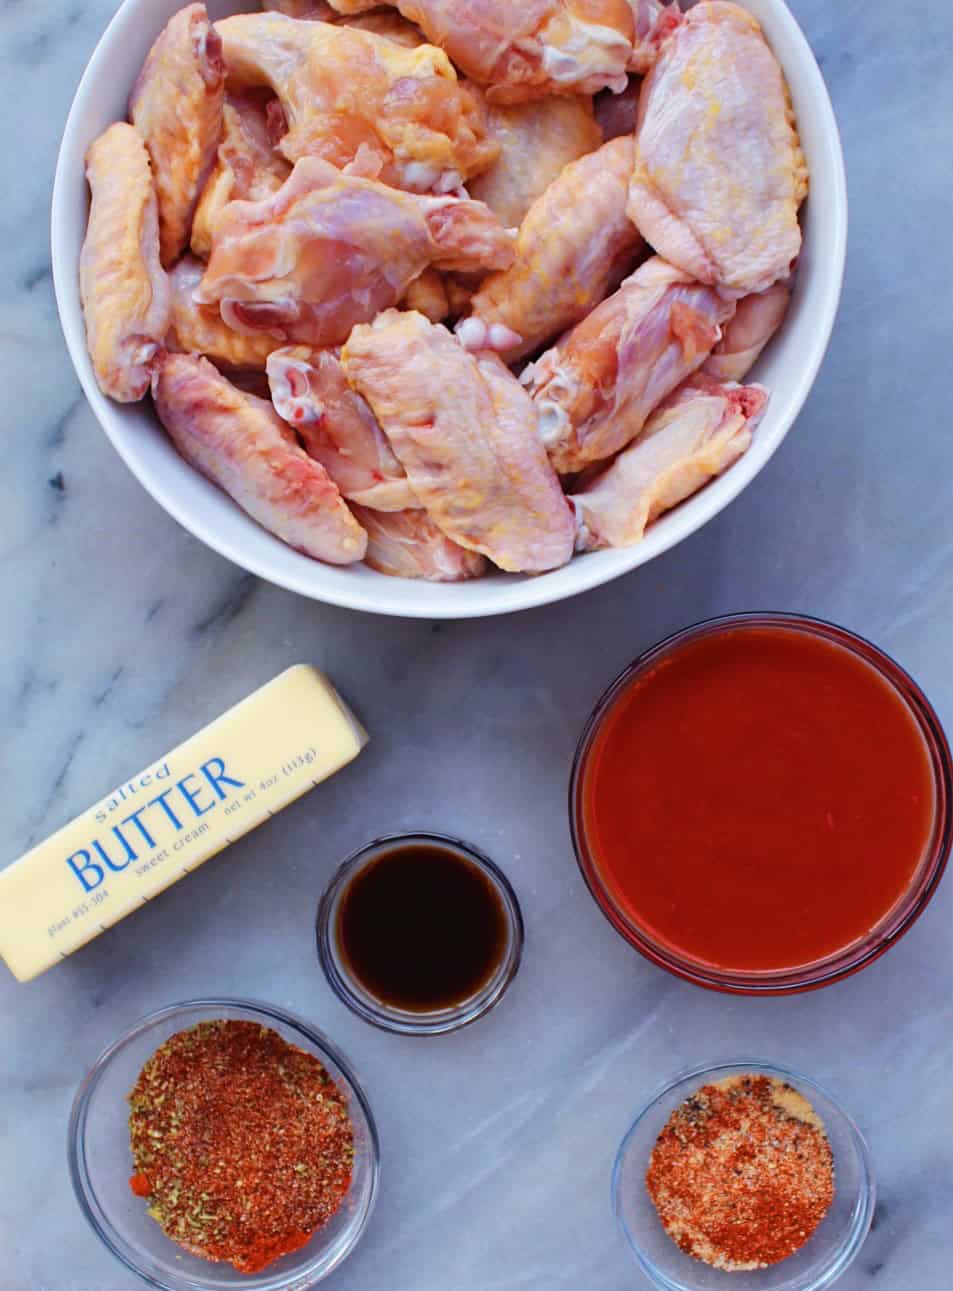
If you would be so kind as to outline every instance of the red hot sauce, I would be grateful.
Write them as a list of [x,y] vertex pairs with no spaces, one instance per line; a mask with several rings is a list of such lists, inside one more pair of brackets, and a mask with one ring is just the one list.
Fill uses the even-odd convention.
[[930,752],[911,707],[891,682],[855,651],[818,633],[764,622],[734,624],[684,640],[633,675],[608,708],[585,756],[576,790],[577,822],[586,850],[609,904],[652,941],[699,965],[741,973],[790,970],[825,959],[866,937],[901,900],[923,860],[934,828],[936,792]]

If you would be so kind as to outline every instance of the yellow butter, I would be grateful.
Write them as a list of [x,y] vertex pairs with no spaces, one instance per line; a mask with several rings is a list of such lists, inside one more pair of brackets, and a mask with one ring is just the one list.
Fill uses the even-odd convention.
[[326,679],[313,668],[302,664],[286,671],[139,774],[126,781],[83,814],[0,873],[0,954],[19,981],[26,981],[57,963],[352,760],[367,741],[366,733]]

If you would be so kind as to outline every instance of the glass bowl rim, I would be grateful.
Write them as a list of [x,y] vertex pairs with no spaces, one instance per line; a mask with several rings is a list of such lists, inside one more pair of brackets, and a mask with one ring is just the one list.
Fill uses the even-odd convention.
[[[602,913],[623,939],[652,963],[696,985],[726,993],[765,996],[790,994],[823,988],[860,971],[898,943],[928,906],[944,873],[953,843],[953,759],[943,725],[928,698],[914,677],[888,653],[862,635],[828,620],[794,611],[747,611],[710,617],[674,631],[638,655],[615,676],[602,693],[586,721],[575,750],[569,782],[569,817],[574,854],[586,886]],[[842,646],[871,666],[897,693],[915,721],[927,747],[936,795],[936,819],[923,859],[910,886],[891,913],[889,927],[874,932],[827,957],[803,966],[766,973],[717,969],[680,956],[630,921],[603,889],[596,865],[590,857],[578,801],[586,757],[606,715],[633,678],[663,655],[686,642],[715,632],[749,626],[788,627]]]
[[870,1231],[876,1205],[877,1187],[869,1148],[861,1130],[838,1098],[822,1083],[784,1064],[760,1058],[720,1058],[683,1069],[656,1087],[641,1107],[623,1137],[614,1159],[610,1187],[610,1203],[617,1226],[645,1276],[664,1291],[691,1291],[688,1286],[667,1276],[642,1249],[621,1213],[621,1176],[626,1153],[637,1130],[645,1118],[663,1098],[684,1083],[713,1077],[720,1072],[742,1069],[779,1077],[797,1087],[801,1085],[822,1095],[842,1118],[859,1161],[861,1178],[856,1212],[841,1243],[831,1254],[830,1260],[803,1291],[821,1291],[842,1275],[858,1255]]
[[161,1279],[140,1267],[93,1190],[86,1162],[85,1137],[90,1101],[105,1071],[121,1051],[159,1024],[194,1011],[239,1010],[282,1025],[300,1036],[339,1069],[349,1094],[356,1102],[366,1123],[368,1144],[369,1192],[351,1235],[333,1260],[316,1275],[317,1256],[310,1267],[298,1268],[256,1282],[256,1291],[280,1291],[314,1286],[339,1266],[349,1256],[365,1232],[378,1197],[380,1172],[380,1139],[370,1103],[350,1061],[325,1034],[298,1015],[264,1001],[230,996],[202,996],[166,1005],[142,1015],[99,1053],[80,1083],[72,1101],[67,1130],[68,1165],[73,1190],[82,1213],[107,1249],[136,1276],[160,1291],[202,1291],[203,1284],[183,1274],[177,1286]]
[[[341,1001],[364,1021],[385,1031],[415,1037],[449,1034],[470,1025],[497,1007],[514,979],[521,963],[525,938],[525,928],[519,900],[506,874],[478,847],[455,836],[430,829],[407,829],[380,835],[355,849],[342,860],[321,895],[316,916],[316,933],[318,956],[329,985]],[[383,846],[412,840],[441,845],[460,852],[486,876],[500,895],[508,927],[508,946],[497,970],[481,990],[457,1006],[418,1015],[395,1009],[353,989],[350,975],[339,960],[331,930],[332,916],[345,884],[362,864],[372,859],[371,854]]]

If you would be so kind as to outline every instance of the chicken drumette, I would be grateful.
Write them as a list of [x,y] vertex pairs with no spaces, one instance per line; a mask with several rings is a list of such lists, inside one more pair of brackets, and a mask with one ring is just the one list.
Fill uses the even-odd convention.
[[273,197],[259,203],[231,202],[220,217],[208,270],[195,298],[203,304],[219,304],[224,320],[238,330],[270,332],[276,339],[317,346],[343,343],[354,325],[397,303],[413,280],[429,265],[464,271],[503,267],[513,260],[513,239],[484,204],[452,197],[423,197],[345,174],[316,157],[299,160],[290,178]]
[[538,411],[540,432],[557,472],[570,474],[615,454],[638,435],[654,408],[706,359],[721,336],[721,327],[734,313],[735,305],[658,257],[651,258],[626,280],[621,287],[523,373]]
[[429,44],[410,49],[374,32],[323,22],[302,22],[274,13],[239,14],[217,23],[231,82],[238,86],[269,86],[279,97],[289,126],[278,147],[290,161],[315,155],[343,169],[415,192],[449,192],[459,187],[468,177],[490,166],[498,154],[498,145],[487,137],[485,112],[479,97],[459,81],[445,52]]
[[[512,363],[584,318],[626,274],[646,251],[644,242],[626,215],[626,201],[633,160],[632,138],[618,138],[565,167],[529,210],[518,232],[516,259],[510,268],[487,277],[471,301],[472,316],[457,326],[463,343],[474,349],[494,348]],[[492,328],[503,329],[498,341]]]

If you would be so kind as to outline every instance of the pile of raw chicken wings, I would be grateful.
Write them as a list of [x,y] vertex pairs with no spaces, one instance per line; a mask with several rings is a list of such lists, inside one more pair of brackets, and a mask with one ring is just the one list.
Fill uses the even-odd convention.
[[733,464],[748,449],[769,393],[743,380],[786,314],[801,237],[798,215],[808,178],[784,76],[755,19],[736,4],[706,0],[683,12],[673,0],[397,0],[266,0],[265,9],[211,23],[202,3],[180,9],[155,41],[130,96],[128,121],[111,125],[86,153],[92,201],[79,274],[89,350],[102,391],[124,403],[148,394],[177,451],[275,536],[312,558],[340,565],[360,561],[393,576],[459,581],[495,568],[536,574],[562,566],[576,553],[637,543],[650,522]]

